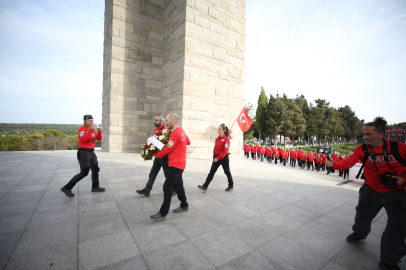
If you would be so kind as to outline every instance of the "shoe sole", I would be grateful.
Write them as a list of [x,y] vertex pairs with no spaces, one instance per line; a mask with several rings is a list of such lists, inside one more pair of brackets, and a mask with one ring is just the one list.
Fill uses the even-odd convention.
[[201,191],[206,192],[207,190],[208,189],[204,189],[200,187],[198,187]]
[[72,196],[67,194],[67,193],[64,188],[59,189],[67,196],[70,197],[74,197],[74,193]]
[[105,190],[91,190],[91,192],[105,192]]
[[361,241],[366,239],[367,238],[363,238],[365,239],[353,240],[346,239],[347,242],[354,243]]
[[156,219],[151,217],[151,219],[153,219],[155,221],[160,221],[166,219],[166,217],[164,217]]
[[228,192],[232,190],[233,190],[233,188],[231,189],[226,190],[228,189],[224,190],[227,192]]
[[149,197],[150,195],[151,194],[140,193],[137,191],[136,190],[137,194],[142,195],[146,196],[144,197]]
[[186,209],[187,210],[181,209],[183,210],[177,210],[175,211],[174,209],[173,213],[178,213],[187,212],[190,210]]

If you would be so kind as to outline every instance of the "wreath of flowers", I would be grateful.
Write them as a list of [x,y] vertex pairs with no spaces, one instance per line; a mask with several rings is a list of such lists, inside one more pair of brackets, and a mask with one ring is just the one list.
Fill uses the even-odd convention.
[[[152,160],[153,155],[157,155],[155,154],[161,151],[152,144],[152,143],[147,140],[142,149],[141,157],[142,156],[145,162],[147,160]],[[163,130],[160,130],[151,136],[157,139],[166,146],[169,140],[169,137],[173,130],[167,129]]]

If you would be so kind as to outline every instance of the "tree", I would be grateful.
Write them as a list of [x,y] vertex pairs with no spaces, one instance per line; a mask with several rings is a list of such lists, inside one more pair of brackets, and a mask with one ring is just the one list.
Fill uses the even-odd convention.
[[276,97],[273,97],[271,93],[267,108],[267,117],[266,121],[269,133],[270,134],[275,136],[275,146],[277,146],[277,136],[281,129],[287,111],[284,103],[282,97],[280,97],[278,93],[277,93]]
[[259,140],[261,143],[261,136],[264,131],[265,131],[266,127],[266,120],[267,110],[268,100],[264,90],[262,86],[261,88],[261,92],[258,99],[258,104],[256,114],[256,119],[255,126],[257,130],[259,133]]
[[254,136],[253,135],[253,134],[255,130],[256,114],[255,116],[256,111],[254,107],[254,105],[249,102],[247,103],[245,103],[245,108],[248,115],[251,119],[254,124],[250,127],[250,129],[243,134],[243,137],[244,141],[247,140],[252,140]]

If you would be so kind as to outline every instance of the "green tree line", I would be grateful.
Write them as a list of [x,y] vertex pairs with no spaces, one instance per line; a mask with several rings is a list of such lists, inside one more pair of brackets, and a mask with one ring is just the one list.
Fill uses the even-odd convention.
[[[313,102],[308,102],[304,95],[298,95],[294,98],[288,98],[284,93],[281,97],[278,93],[267,97],[262,87],[256,108],[250,103],[246,104],[246,110],[255,124],[244,135],[244,139],[251,139],[256,138],[260,141],[266,141],[267,137],[277,143],[279,137],[290,137],[292,141],[302,141],[321,144],[335,144],[352,143],[356,142],[356,138],[361,136],[362,128],[365,121],[358,118],[353,110],[348,105],[336,108],[330,106],[330,102],[323,99],[317,99]],[[286,147],[286,139],[284,142]]]
[[[4,136],[0,132],[0,151],[30,151],[53,150],[73,150],[78,149],[78,135],[69,136],[61,131],[57,130],[50,129],[40,133],[32,134],[25,138],[23,136],[13,135]],[[101,141],[95,141],[95,147],[101,147]]]
[[0,123],[0,133],[4,134],[2,136],[17,135],[26,138],[31,135],[45,132],[47,130],[58,130],[62,132],[68,136],[73,136],[77,135],[77,130],[84,124],[32,124],[26,123],[28,124],[5,123]]

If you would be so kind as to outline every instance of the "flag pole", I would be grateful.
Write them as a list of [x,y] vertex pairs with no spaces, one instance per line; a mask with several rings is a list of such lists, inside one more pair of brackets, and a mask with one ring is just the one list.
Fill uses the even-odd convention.
[[235,123],[238,118],[239,117],[237,117],[230,129],[230,131],[231,131]]

